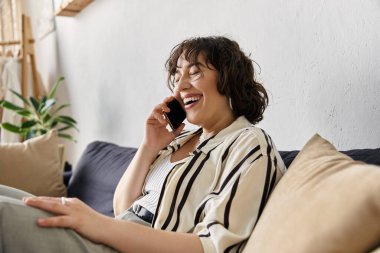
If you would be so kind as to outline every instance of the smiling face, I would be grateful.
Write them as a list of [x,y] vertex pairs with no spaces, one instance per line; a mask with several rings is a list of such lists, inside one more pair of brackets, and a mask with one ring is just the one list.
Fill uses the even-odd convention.
[[233,112],[229,105],[229,100],[226,96],[219,93],[217,87],[218,73],[212,65],[206,63],[206,59],[202,53],[200,53],[195,62],[188,62],[183,55],[178,58],[176,72],[174,77],[175,79],[174,96],[182,103],[187,114],[187,119],[190,123],[201,126],[204,128],[211,128],[227,117],[233,117]]

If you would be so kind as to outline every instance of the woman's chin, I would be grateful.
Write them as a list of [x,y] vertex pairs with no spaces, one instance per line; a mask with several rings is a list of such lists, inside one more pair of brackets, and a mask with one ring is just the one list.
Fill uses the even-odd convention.
[[194,125],[198,125],[199,127],[200,123],[196,118],[195,118],[188,115],[187,114],[187,118],[186,118],[189,123]]

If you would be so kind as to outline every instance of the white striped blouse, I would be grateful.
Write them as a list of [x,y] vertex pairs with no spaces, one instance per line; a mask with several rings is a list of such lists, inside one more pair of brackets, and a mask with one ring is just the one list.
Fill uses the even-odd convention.
[[145,208],[154,214],[156,210],[157,205],[161,190],[163,186],[165,179],[169,173],[172,168],[180,162],[173,162],[175,163],[170,162],[170,155],[168,155],[158,163],[156,165],[149,174],[146,179],[145,184],[143,191],[143,195],[137,200],[133,204],[132,206],[139,205]]
[[[241,252],[245,245],[268,199],[271,192],[286,169],[284,164],[269,135],[249,122],[245,117],[241,116],[229,126],[221,131],[217,135],[202,142],[187,160],[174,166],[165,179],[159,198],[152,226],[157,229],[193,233],[199,236],[205,253],[224,252]],[[154,168],[195,134],[199,134],[200,130],[184,133],[177,137],[166,149],[162,150],[152,166]]]

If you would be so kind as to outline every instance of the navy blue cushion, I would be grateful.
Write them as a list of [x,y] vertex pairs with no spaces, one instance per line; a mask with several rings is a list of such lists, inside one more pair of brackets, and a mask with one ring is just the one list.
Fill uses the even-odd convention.
[[[358,161],[362,161],[366,163],[380,166],[380,148],[376,148],[378,149],[356,149],[345,151],[339,151],[347,155],[353,159]],[[279,151],[280,154],[286,166],[289,167],[294,158],[296,157],[299,152],[298,150],[293,150],[295,151]]]
[[100,141],[96,141],[89,144],[80,158],[68,183],[68,197],[77,197],[99,212],[108,216],[113,216],[113,204],[112,204],[114,192],[119,181],[132,159],[136,152],[136,148],[122,147],[115,144]]

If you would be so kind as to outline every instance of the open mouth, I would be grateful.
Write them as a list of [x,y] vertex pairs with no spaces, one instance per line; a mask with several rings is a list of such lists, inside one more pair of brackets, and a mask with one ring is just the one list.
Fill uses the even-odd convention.
[[201,96],[195,96],[193,97],[188,97],[183,99],[183,102],[185,106],[193,104],[197,102],[201,99]]

